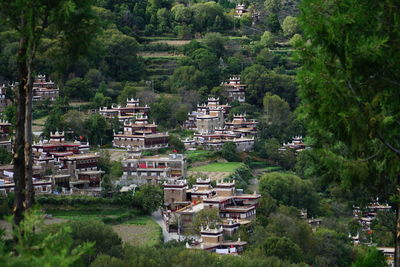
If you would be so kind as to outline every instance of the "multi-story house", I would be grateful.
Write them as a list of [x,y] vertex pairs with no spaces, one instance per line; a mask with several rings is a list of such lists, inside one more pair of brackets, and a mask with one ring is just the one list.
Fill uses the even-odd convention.
[[41,74],[37,75],[33,84],[33,89],[32,87],[33,93],[33,101],[38,101],[45,100],[50,99],[48,100],[54,101],[59,95],[59,89],[52,80],[47,81],[46,79],[46,75],[39,75]]
[[[227,97],[229,103],[234,102],[232,101],[237,101],[240,103],[244,103],[245,101],[246,85],[242,84],[241,85],[241,81],[240,76],[233,76],[232,78],[231,76],[227,82],[222,82],[221,85],[224,88],[226,97]],[[238,5],[238,7],[243,7],[243,5]]]
[[138,115],[134,122],[130,121],[129,122],[125,121],[123,127],[123,132],[114,133],[113,146],[118,147],[130,149],[151,150],[155,150],[168,147],[168,139],[169,137],[168,132],[157,132],[157,125],[153,123],[149,123],[146,115]]
[[140,151],[129,151],[127,158],[122,161],[123,175],[119,182],[122,185],[128,185],[133,184],[140,185],[148,183],[156,183],[167,180],[173,180],[185,178],[187,170],[187,162],[185,156],[182,154],[176,154],[149,156],[143,156]]

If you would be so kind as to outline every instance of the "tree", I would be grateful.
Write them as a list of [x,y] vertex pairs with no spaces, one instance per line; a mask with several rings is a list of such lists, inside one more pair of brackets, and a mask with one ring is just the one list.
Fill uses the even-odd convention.
[[290,108],[287,102],[276,95],[272,95],[271,93],[266,93],[263,99],[264,110],[266,117],[267,123],[275,125],[278,125],[283,124],[289,120],[290,120],[291,115]]
[[126,100],[132,98],[136,97],[137,89],[137,87],[131,82],[126,82],[122,90],[119,94],[117,99],[119,104],[124,105],[126,105]]
[[225,142],[222,146],[221,153],[222,157],[229,161],[235,162],[240,160],[236,151],[236,146],[234,142]]
[[203,41],[211,50],[212,51],[216,54],[218,58],[222,57],[225,53],[226,52],[225,48],[227,41],[228,40],[219,33],[214,33],[210,32],[212,33],[208,33],[204,36]]
[[274,39],[272,33],[268,31],[265,31],[262,35],[260,39],[260,42],[259,42],[262,46],[267,47],[271,47],[274,43]]
[[181,153],[183,153],[185,151],[185,147],[183,142],[176,136],[174,135],[170,135],[168,141],[169,147],[172,149],[176,150]]
[[45,30],[51,27],[52,31],[60,36],[58,41],[62,42],[65,50],[72,51],[77,54],[86,50],[90,43],[95,31],[94,17],[91,8],[91,1],[64,0],[62,1],[34,1],[30,0],[14,1],[2,0],[0,3],[0,19],[8,28],[16,31],[19,39],[19,45],[17,59],[18,80],[19,84],[14,88],[15,102],[17,106],[14,151],[14,170],[15,196],[14,219],[17,225],[22,221],[24,209],[32,207],[34,199],[34,194],[32,178],[32,93],[35,58],[41,43],[40,42]]
[[147,184],[149,185],[144,185],[138,188],[134,196],[134,205],[140,209],[140,210],[146,214],[150,214],[158,209],[163,203],[163,192],[161,188],[159,186],[155,185],[151,185]]
[[197,213],[196,214],[194,218],[192,223],[192,227],[193,233],[200,233],[201,227],[205,227],[216,228],[221,221],[220,215],[219,214],[219,210],[216,208],[206,208]]
[[110,97],[105,97],[103,93],[97,92],[93,98],[92,103],[93,103],[93,107],[97,109],[97,108],[101,107],[108,106],[111,102],[112,101]]
[[363,250],[366,250],[364,251],[363,251],[357,255],[356,261],[352,263],[352,267],[377,267],[375,266],[387,267],[388,265],[386,260],[384,254],[373,247],[369,247]]
[[94,244],[94,253],[90,255],[84,255],[83,259],[84,259],[86,265],[88,265],[95,259],[97,255],[104,254],[116,257],[122,257],[122,240],[118,235],[109,225],[105,225],[104,223],[97,220],[81,220],[79,221],[73,221],[60,225],[56,225],[49,229],[50,233],[63,227],[67,227],[71,230],[70,234],[73,241],[74,246],[81,246],[84,244],[89,242]]
[[336,266],[343,267],[351,265],[351,255],[352,251],[350,246],[346,235],[324,228],[318,228],[315,233],[315,255],[317,255],[315,259],[315,266]]
[[302,208],[306,208],[310,214],[316,214],[318,211],[318,203],[319,199],[313,186],[311,182],[307,180],[303,180],[299,177],[293,174],[285,173],[272,172],[263,175],[260,179],[259,189],[262,194],[268,194],[275,199],[281,204],[296,207],[300,209]]
[[44,265],[65,267],[81,264],[81,257],[89,253],[94,244],[88,242],[82,243],[76,247],[70,234],[71,230],[68,226],[59,227],[56,231],[43,235],[39,230],[43,227],[43,215],[35,210],[31,210],[26,212],[23,220],[19,222],[19,225],[13,225],[16,242],[13,248],[13,252],[8,251],[4,241],[0,239],[0,261],[2,266],[12,267],[13,266],[44,266]]
[[107,29],[100,40],[104,45],[105,52],[104,59],[106,64],[102,66],[102,72],[108,76],[120,81],[125,80],[137,81],[141,79],[143,75],[143,64],[141,60],[137,55],[139,45],[135,38],[124,34],[116,29]]
[[273,13],[270,13],[265,19],[265,23],[266,25],[272,33],[277,33],[281,30],[281,26],[277,14]]
[[264,7],[267,12],[270,13],[276,13],[280,10],[281,6],[281,4],[279,0],[266,0],[264,3]]
[[288,37],[292,37],[294,34],[298,33],[299,29],[297,18],[291,16],[287,16],[284,20],[282,24],[282,28],[284,35]]
[[267,256],[275,256],[279,258],[280,259],[288,260],[295,263],[303,261],[302,260],[302,253],[300,248],[288,238],[284,237],[270,237],[265,240],[263,247],[264,251]]
[[[400,39],[398,14],[400,7],[399,1],[361,1],[357,0],[335,1],[318,1],[304,0],[302,4],[303,14],[299,17],[306,42],[298,53],[303,66],[298,74],[299,92],[302,102],[301,113],[307,124],[309,134],[315,141],[313,146],[320,154],[321,159],[327,158],[345,164],[340,181],[347,185],[361,184],[367,189],[366,196],[377,196],[392,197],[397,206],[396,266],[400,265],[400,204],[398,190],[400,183],[400,144],[399,135],[400,107],[398,103],[400,93],[398,89],[400,52],[398,46]],[[344,149],[340,151],[333,151],[339,142]],[[387,190],[387,185],[392,185],[391,189]]]
[[86,101],[93,97],[93,93],[89,85],[89,81],[85,79],[77,77],[78,78],[74,78],[67,81],[62,91],[62,95],[69,98],[84,100]]
[[296,107],[297,103],[296,94],[296,87],[294,81],[294,77],[287,75],[283,74],[279,74],[274,71],[270,71],[262,65],[257,64],[253,64],[242,71],[241,76],[243,79],[244,83],[248,85],[246,93],[246,101],[251,104],[261,107],[263,98],[265,93],[269,92],[275,94],[279,96],[286,101],[292,108]]

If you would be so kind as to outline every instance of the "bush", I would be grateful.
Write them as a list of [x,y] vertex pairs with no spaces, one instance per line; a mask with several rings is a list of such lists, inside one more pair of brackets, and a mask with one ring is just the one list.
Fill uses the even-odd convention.
[[122,257],[122,241],[116,232],[115,233],[111,227],[99,221],[93,220],[85,220],[83,221],[73,221],[63,224],[71,228],[71,235],[75,246],[83,244],[87,242],[95,242],[93,255],[85,255],[84,260],[87,265],[95,259],[97,255],[102,254],[107,254],[114,257]]

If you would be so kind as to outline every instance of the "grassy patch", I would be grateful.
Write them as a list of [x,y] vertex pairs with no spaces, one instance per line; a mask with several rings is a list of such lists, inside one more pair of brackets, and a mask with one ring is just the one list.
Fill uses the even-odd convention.
[[112,226],[115,232],[120,236],[124,243],[134,246],[152,246],[156,245],[160,243],[162,234],[161,229],[157,223],[152,220],[150,216],[142,216],[125,222],[121,224],[114,225]]
[[200,150],[196,150],[194,151],[186,151],[185,154],[189,162],[203,161],[206,160],[211,159],[216,157],[216,153],[212,151]]
[[270,172],[281,171],[283,170],[282,167],[276,166],[271,166],[261,169],[261,171],[266,172]]
[[[152,220],[151,216],[141,215],[134,215],[130,218],[127,216],[133,211],[123,208],[118,209],[113,209],[89,210],[85,209],[71,210],[47,210],[46,213],[51,214],[56,218],[67,220],[83,220],[92,219],[109,222],[108,221],[112,222],[111,228],[120,236],[124,243],[136,246],[153,246],[159,244],[162,240],[162,231],[158,224]],[[121,222],[116,223],[117,219],[125,217],[127,218]]]
[[190,171],[199,172],[233,172],[243,164],[244,163],[238,162],[228,162],[224,163],[212,163],[207,165],[191,168]]
[[44,126],[44,125],[46,121],[48,116],[43,116],[45,117],[42,117],[38,119],[32,121],[32,124],[35,125],[40,126]]
[[46,213],[50,214],[54,217],[69,220],[78,220],[93,219],[102,220],[105,218],[116,218],[118,217],[129,213],[129,209],[112,209],[90,210],[85,210],[81,209],[83,210],[47,210]]

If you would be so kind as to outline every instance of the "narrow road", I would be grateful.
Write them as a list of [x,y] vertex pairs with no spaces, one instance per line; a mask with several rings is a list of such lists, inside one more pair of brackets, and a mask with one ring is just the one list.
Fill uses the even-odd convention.
[[159,210],[157,211],[152,213],[152,217],[155,221],[162,229],[163,234],[164,242],[165,243],[172,240],[179,240],[179,237],[177,233],[168,233],[164,222],[162,216],[161,212]]

